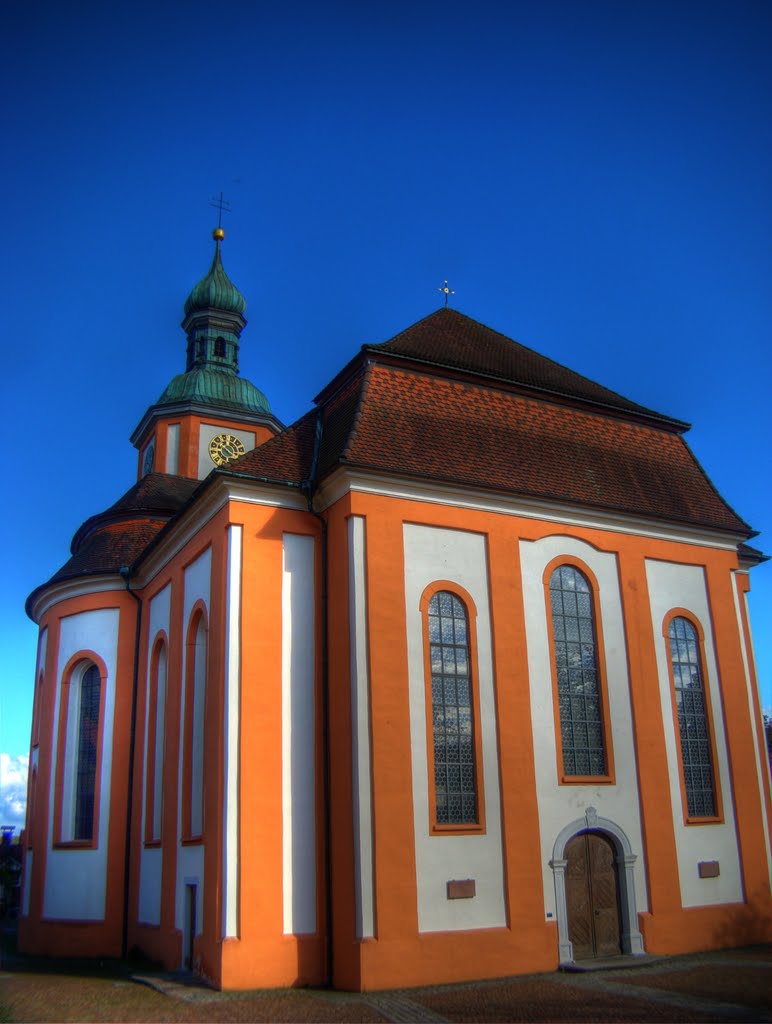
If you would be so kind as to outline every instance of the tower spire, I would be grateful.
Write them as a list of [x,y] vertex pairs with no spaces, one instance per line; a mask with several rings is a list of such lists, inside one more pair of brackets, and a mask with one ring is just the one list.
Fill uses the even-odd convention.
[[241,332],[246,324],[244,314],[247,305],[244,297],[228,277],[222,264],[221,243],[225,235],[223,228],[219,226],[211,233],[216,246],[209,272],[193,288],[185,303],[182,326],[188,336],[186,371],[197,369],[211,369],[238,375],[238,351]]

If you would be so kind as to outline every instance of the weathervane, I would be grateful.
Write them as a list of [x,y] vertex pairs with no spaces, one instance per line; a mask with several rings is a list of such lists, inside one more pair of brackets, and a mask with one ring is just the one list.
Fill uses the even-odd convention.
[[448,287],[448,282],[446,279],[443,286],[436,289],[444,294],[445,298],[444,306],[448,308],[449,295],[454,295],[456,292]]
[[222,232],[222,212],[231,212],[230,202],[223,199],[223,193],[220,191],[219,198],[212,196],[209,205],[219,210],[218,217],[218,224],[217,229],[218,233]]

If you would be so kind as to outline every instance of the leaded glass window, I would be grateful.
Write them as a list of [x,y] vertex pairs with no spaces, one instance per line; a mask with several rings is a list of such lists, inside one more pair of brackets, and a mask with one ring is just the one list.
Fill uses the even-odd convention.
[[564,776],[606,776],[608,771],[605,747],[592,592],[589,582],[579,570],[567,564],[554,569],[550,579],[550,595]]
[[709,725],[705,698],[697,632],[692,623],[682,616],[671,619],[669,627],[670,654],[673,676],[680,742],[682,767],[689,817],[716,817],[716,805]]
[[478,822],[472,683],[470,669],[469,625],[465,604],[450,592],[438,592],[431,598],[428,608],[428,620],[431,672],[435,802],[437,825],[474,824]]
[[80,686],[78,720],[78,741],[76,765],[74,832],[72,837],[76,840],[92,840],[93,834],[100,701],[101,681],[99,670],[95,665],[91,665],[84,673],[81,679]]

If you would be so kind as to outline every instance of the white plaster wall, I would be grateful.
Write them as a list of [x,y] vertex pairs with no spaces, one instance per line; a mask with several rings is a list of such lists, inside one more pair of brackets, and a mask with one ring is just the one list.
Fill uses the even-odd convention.
[[156,665],[156,705],[154,710],[155,744],[153,767],[153,819],[148,829],[152,837],[157,840],[161,838],[163,811],[163,768],[165,761],[165,752],[166,732],[165,728],[168,675],[168,647],[164,643],[158,650]]
[[369,938],[374,936],[373,846],[372,823],[369,678],[365,549],[365,521],[363,517],[353,516],[348,520],[350,657],[352,723],[353,809],[356,938]]
[[[583,816],[587,807],[595,807],[599,816],[614,822],[627,836],[637,860],[633,868],[637,911],[647,911],[648,903],[636,768],[636,757],[630,697],[626,646],[616,558],[614,554],[600,551],[585,542],[563,535],[544,537],[537,542],[521,541],[520,548],[533,730],[545,915],[554,918],[557,911],[554,878],[550,863],[556,838],[564,827]],[[598,580],[615,774],[615,784],[561,784],[559,780],[553,704],[553,684],[548,629],[549,610],[543,583],[545,568],[557,556],[573,556],[582,560]]]
[[316,932],[316,869],[315,686],[315,539],[310,536],[283,534],[282,628],[282,790],[283,824],[283,902],[285,934],[303,934]]
[[255,432],[239,429],[225,429],[219,426],[202,423],[200,426],[199,439],[198,476],[202,480],[216,467],[209,454],[209,445],[213,437],[223,433],[229,434],[238,438],[248,452],[255,448]]
[[178,470],[180,424],[172,424],[167,427],[167,439],[166,472],[172,474],[176,474]]
[[[184,921],[185,884],[197,884],[196,930],[198,935],[202,930],[204,879],[204,843],[188,846],[181,843],[182,831],[183,745],[180,741],[178,767],[178,805],[177,828],[178,844],[175,889],[175,927],[182,930]],[[180,740],[182,741],[187,677],[187,632],[193,607],[199,599],[204,605],[209,619],[211,575],[211,548],[207,548],[201,555],[187,566],[184,573],[182,659],[182,687],[180,717],[178,724]],[[197,758],[195,749],[192,758]]]
[[[62,675],[69,660],[81,650],[92,650],[103,659],[107,673],[102,698],[104,702],[97,843],[95,849],[54,849],[53,845],[57,838],[54,834],[55,773],[50,780],[47,863],[44,882],[43,915],[50,919],[87,920],[102,921],[105,915],[107,848],[110,803],[116,667],[119,621],[119,609],[100,609],[65,617],[60,623],[60,639],[55,682],[56,690],[54,721],[59,722],[62,690]],[[58,756],[58,734],[54,728],[52,765],[56,765]]]
[[[148,673],[146,681],[146,709],[144,739],[142,820],[141,829],[138,919],[140,923],[151,925],[160,925],[162,864],[163,858],[163,848],[144,848],[144,841],[146,822],[148,765],[149,710],[150,678],[148,662]],[[171,584],[169,584],[151,600],[149,607],[148,622],[149,657],[152,652],[154,641],[160,631],[164,631],[169,638],[170,631]],[[156,738],[165,744],[165,728],[163,734]]]
[[[702,567],[647,560],[646,567],[657,661],[659,686],[670,782],[670,799],[675,832],[682,906],[689,907],[742,901],[743,897],[740,865],[721,699],[705,576]],[[696,617],[703,629],[706,663],[703,667],[712,707],[712,719],[718,764],[713,767],[720,785],[725,821],[720,824],[685,825],[681,791],[681,762],[675,727],[668,660],[670,648],[662,634],[663,618],[674,608],[686,608]],[[698,862],[719,860],[720,874],[718,878],[702,879],[698,878]]]
[[222,937],[238,937],[239,872],[238,868],[239,810],[239,776],[241,629],[242,538],[243,527],[231,524],[228,529],[226,633],[225,658],[224,754],[223,775],[225,783],[223,846],[223,870]]
[[[193,676],[191,683],[193,690],[191,741],[192,756],[191,763],[190,810],[190,831],[193,836],[203,835],[204,826],[204,757],[205,701],[208,673],[208,633],[205,621],[202,616],[198,621],[195,636],[195,656]],[[193,657],[192,651],[189,647],[188,655]]]
[[[472,533],[404,523],[405,584],[415,848],[419,932],[477,929],[506,925],[496,718],[488,589],[487,551],[484,536]],[[486,834],[430,835],[423,621],[420,609],[421,596],[428,585],[438,580],[453,581],[468,591],[476,604],[480,722],[474,723],[481,735],[486,827]],[[475,879],[477,895],[470,899],[447,900],[447,880]]]
[[175,927],[182,931],[185,923],[185,887],[189,884],[196,885],[196,936],[203,932],[204,870],[204,856],[205,848],[203,844],[197,844],[188,846],[180,846],[178,850],[176,869],[177,879],[175,898]]
[[72,678],[73,685],[69,685],[67,698],[65,744],[63,775],[64,781],[61,805],[61,835],[55,838],[70,842],[74,837],[75,795],[74,780],[76,776],[76,765],[78,745],[78,734],[80,702],[80,682],[83,674],[78,671]]

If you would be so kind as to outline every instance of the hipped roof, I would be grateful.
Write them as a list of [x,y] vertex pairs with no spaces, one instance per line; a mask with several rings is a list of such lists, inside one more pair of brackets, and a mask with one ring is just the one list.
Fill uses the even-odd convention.
[[[284,431],[209,478],[232,476],[313,490],[337,467],[496,493],[515,499],[539,500],[727,532],[747,538],[754,532],[724,501],[681,436],[688,424],[645,408],[453,310],[442,309],[381,345],[366,345],[317,397],[317,406]],[[198,481],[153,472],[142,479],[108,510],[86,521],[74,536],[71,559],[27,600],[28,611],[37,594],[56,582],[93,574],[112,573],[140,559],[163,529],[208,486]]]
[[[322,478],[338,465],[385,474],[574,505],[750,535],[751,529],[719,495],[680,434],[688,425],[640,406],[450,309],[442,309],[382,345],[364,346],[359,356],[318,396],[318,407],[280,435],[239,459],[232,470],[258,479],[294,483]],[[313,464],[317,420],[322,427],[316,468]]]

